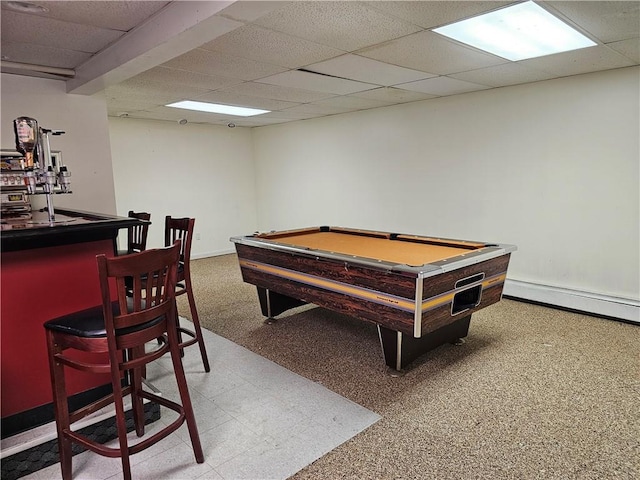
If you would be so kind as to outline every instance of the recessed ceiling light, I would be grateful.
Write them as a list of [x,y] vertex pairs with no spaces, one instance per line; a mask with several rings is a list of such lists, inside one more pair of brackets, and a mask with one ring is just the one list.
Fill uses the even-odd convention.
[[25,13],[45,13],[49,11],[49,9],[43,6],[42,6],[28,2],[13,1],[9,1],[5,3],[6,7],[12,10]]
[[512,61],[516,61],[594,46],[596,43],[568,25],[532,1],[527,1],[441,27],[432,30],[437,33]]
[[179,108],[191,110],[202,111],[212,113],[218,113],[246,117],[268,113],[271,111],[245,107],[241,107],[203,102],[191,101],[182,101],[165,105],[168,107]]

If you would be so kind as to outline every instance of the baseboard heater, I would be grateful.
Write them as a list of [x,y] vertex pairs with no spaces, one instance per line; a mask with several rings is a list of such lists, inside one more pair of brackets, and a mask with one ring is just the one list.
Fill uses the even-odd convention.
[[515,280],[507,279],[504,286],[503,296],[506,297],[539,303],[579,312],[621,320],[632,323],[640,324],[640,301],[624,298],[603,295],[556,287],[542,285]]

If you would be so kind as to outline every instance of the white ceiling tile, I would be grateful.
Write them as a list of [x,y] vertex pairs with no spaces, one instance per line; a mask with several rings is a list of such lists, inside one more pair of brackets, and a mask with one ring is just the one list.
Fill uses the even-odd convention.
[[507,60],[461,45],[432,32],[424,31],[382,44],[366,48],[354,53],[383,62],[389,63],[433,74],[443,75],[476,69],[506,63]]
[[514,3],[513,0],[507,1],[373,1],[365,2],[371,7],[425,28],[431,28],[440,26],[473,16]]
[[625,40],[617,42],[608,43],[607,47],[611,48],[616,51],[622,54],[638,65],[640,62],[640,39],[635,38],[633,39]]
[[47,18],[38,16],[19,13],[7,10],[2,10],[0,35],[3,43],[6,41],[66,49],[93,53],[97,52],[122,36],[123,32]]
[[3,60],[11,61],[15,60],[21,63],[25,63],[71,69],[90,58],[91,54],[89,53],[75,51],[41,45],[35,45],[20,43],[2,42],[2,54]]
[[335,94],[320,92],[315,92],[293,88],[254,82],[246,82],[230,87],[221,89],[220,92],[226,92],[230,94],[244,95],[301,103],[307,103],[332,97]]
[[182,100],[186,100],[206,92],[206,90],[190,87],[175,88],[175,86],[151,81],[138,81],[133,78],[127,81],[107,88],[104,92],[105,97],[109,103],[112,102],[122,106],[124,111],[133,110],[146,109]]
[[195,72],[232,78],[238,78],[244,80],[252,80],[285,71],[285,68],[269,64],[216,52],[200,49],[196,49],[173,59],[162,65],[166,67],[187,70]]
[[316,62],[341,55],[342,51],[326,46],[254,25],[247,25],[237,29],[201,46],[202,49],[216,51],[235,56],[242,57],[257,61],[293,68],[298,68]]
[[372,59],[351,54],[345,54],[345,55],[307,66],[304,70],[309,70],[342,78],[371,83],[378,85],[387,86],[428,78],[435,75],[377,61]]
[[[182,119],[186,119],[190,123],[214,123],[222,121],[229,121],[227,116],[211,113],[200,112],[161,106],[162,107],[151,108],[144,110],[128,112],[128,118],[158,119],[177,122]],[[114,116],[120,116],[117,111]]]
[[554,75],[548,73],[540,70],[533,69],[517,63],[509,63],[481,69],[449,75],[449,77],[489,86],[498,87],[546,80],[554,77]]
[[300,120],[304,119],[313,118],[315,114],[298,112],[294,112],[290,109],[286,109],[288,110],[270,112],[264,115],[261,115],[261,117],[267,116],[270,118],[274,118],[290,120]]
[[604,43],[640,37],[640,2],[636,1],[550,1],[542,3],[558,11],[573,23]]
[[308,104],[303,104],[283,111],[284,113],[289,112],[294,113],[311,114],[319,116],[331,115],[349,112],[355,110],[350,108],[344,107],[331,106],[323,105],[318,105],[312,103]]
[[109,113],[111,111],[118,113],[123,112],[130,112],[150,109],[156,107],[165,105],[164,98],[159,99],[157,98],[154,99],[147,96],[143,98],[133,94],[122,94],[110,92],[104,92],[105,97]]
[[142,96],[147,95],[165,95],[178,96],[182,98],[187,98],[203,94],[209,91],[208,89],[185,85],[183,85],[178,89],[172,84],[155,79],[150,79],[142,77],[134,77],[107,89],[107,91],[117,91],[138,94]]
[[353,1],[297,1],[289,4],[285,7],[256,20],[256,24],[301,38],[342,50],[346,52],[356,50],[369,45],[401,37],[420,30],[420,28],[407,22],[373,9],[362,3]]
[[591,47],[531,59],[518,62],[524,65],[536,69],[540,69],[558,76],[566,76],[629,66],[633,64],[631,60],[623,55],[603,45],[598,45]]
[[261,0],[243,0],[241,1],[236,1],[232,4],[221,11],[219,15],[233,20],[245,23],[252,22],[261,17],[273,11],[283,7],[290,3],[289,1],[277,1],[271,0],[267,1]]
[[206,90],[214,90],[242,83],[242,80],[213,75],[208,75],[190,71],[158,66],[137,75],[133,79],[140,81],[148,81],[161,82],[172,85],[179,86],[195,87]]
[[258,83],[264,83],[314,91],[343,95],[371,89],[376,87],[374,85],[312,73],[293,70],[268,77],[259,79]]
[[482,90],[490,88],[486,86],[460,80],[443,76],[409,83],[396,87],[399,88],[426,93],[434,95],[443,96]]
[[259,116],[247,117],[235,119],[234,118],[233,123],[238,127],[258,127],[291,122],[294,119],[266,117],[261,115]]
[[[89,25],[126,32],[132,29],[150,17],[171,2],[165,1],[94,1],[55,1],[48,0],[34,3],[41,4],[47,8],[49,12],[33,14],[37,16],[50,18],[78,24]],[[6,2],[2,2],[3,15],[9,11],[6,6]]]
[[285,109],[299,104],[300,103],[249,96],[238,95],[220,91],[214,91],[195,97],[191,97],[190,99],[204,102],[247,107],[269,110],[272,111]]
[[359,92],[352,95],[361,98],[365,98],[384,102],[390,104],[397,104],[423,100],[437,97],[437,95],[426,94],[426,93],[410,91],[392,87],[382,87],[363,92]]
[[358,97],[354,95],[334,97],[333,98],[313,102],[313,105],[333,107],[350,109],[351,110],[360,110],[380,107],[389,105],[386,102]]

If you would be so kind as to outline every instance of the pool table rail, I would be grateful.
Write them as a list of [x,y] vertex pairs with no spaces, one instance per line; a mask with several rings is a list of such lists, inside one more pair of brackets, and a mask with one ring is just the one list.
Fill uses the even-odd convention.
[[230,237],[232,242],[253,247],[267,249],[320,259],[349,263],[355,262],[372,268],[406,273],[424,278],[434,276],[491,259],[499,257],[516,250],[516,246],[503,244],[483,244],[483,246],[456,256],[416,266],[355,255],[350,255],[332,251],[297,246],[275,240],[271,238],[262,238],[258,235]]

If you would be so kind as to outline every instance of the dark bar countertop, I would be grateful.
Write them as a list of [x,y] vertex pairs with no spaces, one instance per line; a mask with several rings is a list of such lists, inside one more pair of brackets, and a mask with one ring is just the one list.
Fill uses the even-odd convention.
[[55,212],[55,223],[49,223],[47,211],[34,211],[32,220],[23,220],[1,219],[0,224],[0,247],[2,252],[8,252],[63,245],[108,239],[115,239],[119,230],[143,222],[139,219],[102,214],[77,210],[72,210],[57,208]]

